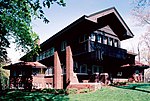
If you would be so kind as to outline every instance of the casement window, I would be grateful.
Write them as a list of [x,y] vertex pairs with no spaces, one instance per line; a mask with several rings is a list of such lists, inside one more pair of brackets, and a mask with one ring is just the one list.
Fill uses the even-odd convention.
[[38,61],[46,58],[54,55],[55,48],[53,47],[49,49],[50,50],[44,51],[44,52],[39,54],[36,58],[36,61]]
[[40,56],[39,55],[36,57],[36,61],[39,61],[40,60]]
[[105,35],[105,37],[103,37],[103,43],[107,45],[108,43],[108,39]]
[[46,71],[45,70],[45,75],[48,76],[53,74],[53,67],[48,67]]
[[73,66],[74,72],[77,72],[78,64],[76,61],[74,61]]
[[122,76],[122,72],[118,72],[117,75],[118,76]]
[[46,57],[46,53],[44,51],[42,54],[42,59],[45,59]]
[[88,35],[87,34],[83,34],[85,35],[80,36],[79,41],[80,43],[84,42],[88,39]]
[[95,65],[93,65],[92,68],[92,73],[99,73],[99,71],[100,67]]
[[100,35],[98,35],[97,38],[98,43],[102,43],[102,36]]
[[63,64],[62,69],[62,74],[65,74],[66,72],[66,68]]
[[118,40],[114,40],[114,47],[119,47],[119,45]]
[[40,56],[39,60],[40,60],[44,59],[42,57],[42,53],[40,53],[40,55],[38,56]]
[[113,46],[113,39],[111,38],[109,38],[109,40],[108,44],[111,46]]
[[54,55],[55,48],[53,47],[51,48],[47,51],[48,58],[49,57]]
[[13,76],[17,76],[17,75],[16,71],[13,71]]
[[80,66],[80,73],[87,73],[87,66],[88,65],[84,64]]
[[90,41],[95,41],[96,38],[95,33],[92,33],[90,39],[92,40]]
[[65,51],[67,44],[66,40],[65,42],[64,40],[61,44],[61,51]]

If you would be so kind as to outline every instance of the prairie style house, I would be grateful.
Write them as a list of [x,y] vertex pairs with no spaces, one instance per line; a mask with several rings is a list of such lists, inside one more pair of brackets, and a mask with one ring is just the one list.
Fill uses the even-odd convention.
[[[100,75],[105,75],[106,73],[110,76],[108,77],[116,78],[119,71],[122,65],[130,64],[134,64],[135,62],[135,54],[129,53],[128,53],[126,49],[122,49],[121,46],[121,42],[122,40],[126,40],[130,38],[133,38],[133,34],[120,15],[114,7],[87,16],[85,15],[81,17],[68,26],[57,33],[44,42],[40,45],[41,49],[38,56],[33,56],[32,60],[37,61],[47,66],[47,68],[44,72],[45,85],[47,85],[53,87],[54,81],[54,52],[57,51],[60,60],[62,71],[61,78],[62,76],[62,84],[64,89],[67,85],[65,81],[66,77],[66,47],[69,45],[72,51],[73,63],[73,70],[76,75],[79,82],[85,82],[87,83],[103,81]],[[24,55],[21,59],[22,60],[27,61]],[[33,84],[38,84],[38,79],[37,81],[37,82]]]

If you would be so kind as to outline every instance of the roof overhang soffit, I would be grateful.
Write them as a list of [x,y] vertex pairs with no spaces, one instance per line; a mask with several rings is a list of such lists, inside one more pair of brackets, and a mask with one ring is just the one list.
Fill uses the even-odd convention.
[[134,36],[130,29],[128,27],[119,14],[115,8],[110,8],[112,9],[108,9],[101,12],[96,13],[87,17],[87,19],[92,21],[96,23],[97,24],[97,28],[101,28],[106,26],[107,25],[111,26],[110,27],[116,34],[120,40],[124,40],[130,38],[132,38]]

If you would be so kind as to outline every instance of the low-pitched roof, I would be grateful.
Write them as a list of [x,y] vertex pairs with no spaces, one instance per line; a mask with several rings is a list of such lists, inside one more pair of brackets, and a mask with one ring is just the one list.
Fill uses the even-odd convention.
[[23,67],[27,67],[38,68],[48,68],[46,66],[36,61],[37,62],[22,62],[24,61],[16,63],[15,64],[11,64],[7,66],[2,67],[5,69],[11,70],[9,69],[14,68],[19,67],[19,68],[23,66]]

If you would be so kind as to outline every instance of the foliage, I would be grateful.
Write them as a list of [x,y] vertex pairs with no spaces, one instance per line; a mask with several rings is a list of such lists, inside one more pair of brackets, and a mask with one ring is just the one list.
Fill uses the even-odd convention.
[[57,94],[66,94],[66,90],[64,89],[52,89],[46,88],[44,89],[40,92],[44,93]]
[[0,101],[68,101],[69,99],[67,96],[63,95],[48,94],[41,93],[37,92],[30,92],[16,91],[12,91],[8,92],[2,96],[0,94]]
[[9,80],[8,81],[9,77],[9,71],[5,70],[1,68],[0,69],[0,83],[1,89],[7,89],[8,88],[8,84]]
[[63,0],[41,0],[43,1],[37,0],[0,0],[0,62],[7,60],[7,52],[6,48],[10,48],[9,47],[12,42],[16,44],[16,50],[20,50],[23,52],[28,52],[33,49],[37,46],[35,42],[37,39],[38,41],[38,36],[36,33],[32,31],[31,21],[32,17],[36,19],[36,18],[43,19],[44,22],[47,23],[50,21],[45,17],[44,13],[43,8],[44,7],[50,8],[51,4],[55,3],[54,2],[60,5],[65,6],[65,4]]
[[138,50],[139,61],[142,61],[148,64],[149,66],[150,64],[150,31],[149,33],[150,29],[148,29],[148,31],[140,37],[141,39],[138,44],[138,48],[137,46]]
[[67,89],[67,93],[70,94],[77,94],[78,90],[77,88],[69,88],[71,89]]
[[91,92],[91,90],[87,88],[83,89],[81,89],[80,88],[79,93],[87,93]]

